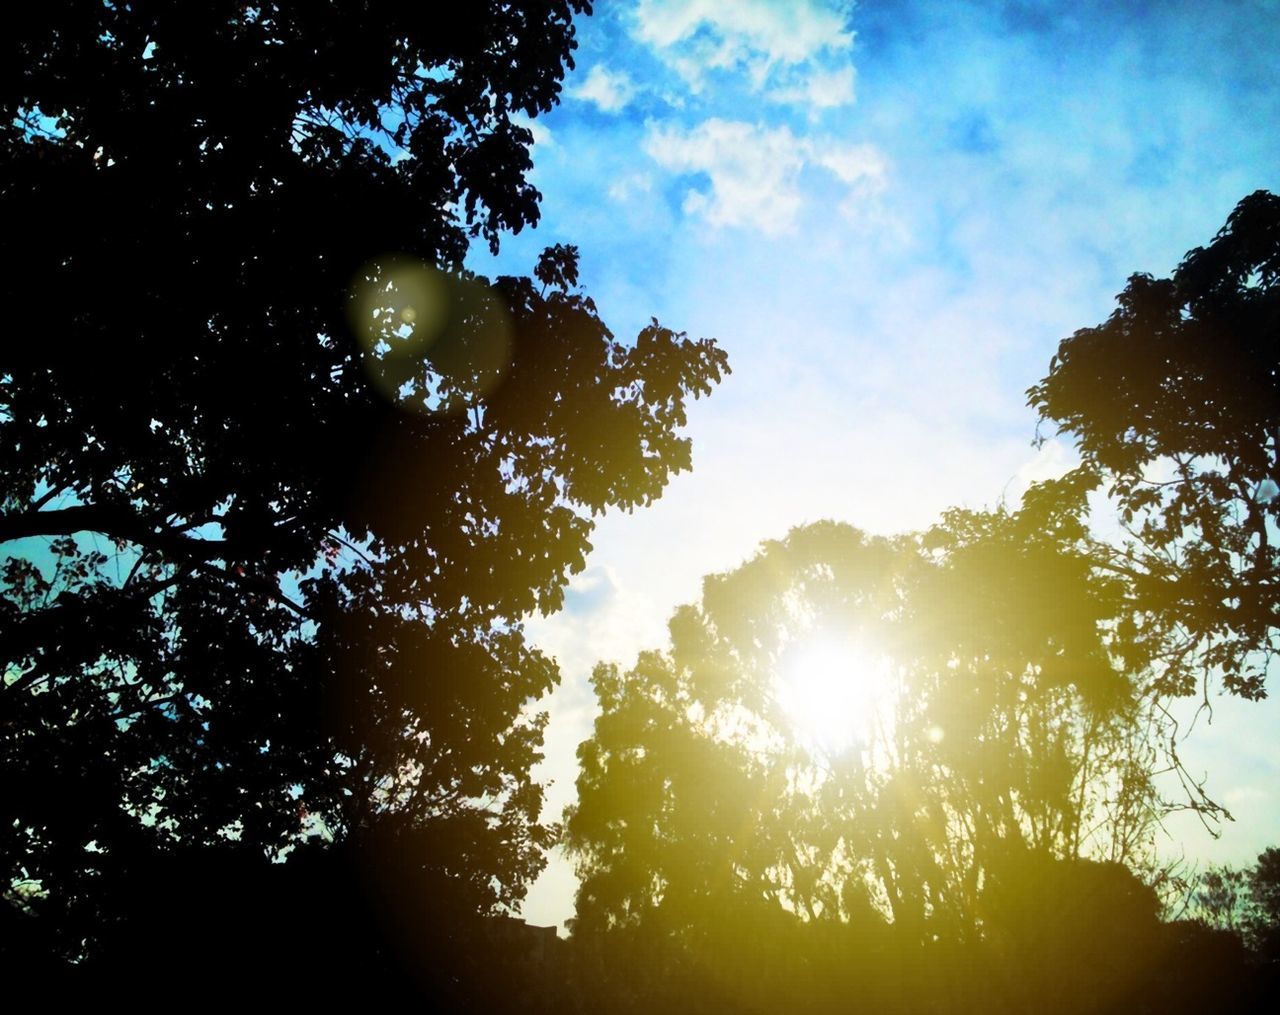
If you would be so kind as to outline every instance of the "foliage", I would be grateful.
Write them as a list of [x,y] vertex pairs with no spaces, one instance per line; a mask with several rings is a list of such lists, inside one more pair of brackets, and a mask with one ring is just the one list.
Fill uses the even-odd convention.
[[1165,685],[1174,694],[1190,694],[1217,669],[1227,690],[1248,699],[1264,697],[1266,664],[1276,646],[1280,565],[1280,297],[1280,198],[1261,190],[1241,200],[1211,244],[1190,251],[1169,279],[1135,273],[1119,297],[1119,307],[1103,325],[1081,330],[1062,342],[1046,377],[1027,393],[1042,417],[1078,440],[1084,476],[1105,485],[1129,537],[1120,547],[1099,542],[1095,553],[1102,566],[1129,579],[1137,605],[1166,627],[1170,636],[1163,658]]
[[[927,536],[885,540],[830,522],[797,529],[734,572],[706,579],[701,605],[676,611],[669,653],[645,653],[628,673],[602,664],[593,676],[602,709],[593,737],[580,747],[579,801],[568,813],[567,842],[578,858],[581,883],[574,934],[655,926],[697,954],[728,914],[760,907],[807,922],[875,929],[891,921],[898,940],[965,942],[995,934],[994,895],[1002,872],[1027,864],[1148,863],[1157,813],[1141,688],[1122,660],[1142,649],[1116,625],[1119,585],[1094,573],[1072,514],[1034,503],[1015,514],[955,512]],[[783,676],[796,649],[835,634],[856,663],[844,680],[880,682],[880,697],[865,702],[857,736],[845,746],[816,743],[785,709]]]
[[[1098,572],[1069,485],[1033,488],[1017,513],[952,511],[926,535],[885,540],[830,521],[796,529],[732,572],[706,578],[701,602],[673,615],[669,651],[644,653],[630,670],[601,664],[593,676],[602,709],[591,738],[580,747],[579,801],[567,812],[566,837],[582,878],[572,936],[574,992],[585,1010],[778,1011],[1200,1011],[1217,1004],[1248,1011],[1271,990],[1270,973],[1248,966],[1240,936],[1190,921],[1161,922],[1154,840],[1160,814],[1149,712],[1159,695],[1148,674],[1159,638],[1136,624],[1124,581]],[[812,644],[833,639],[850,658],[842,679],[880,685],[847,742],[817,739],[786,706],[787,672]],[[829,686],[828,708],[848,700]]]
[[1224,865],[1214,865],[1205,871],[1196,887],[1193,900],[1196,916],[1210,926],[1233,932],[1239,931],[1241,914],[1246,888],[1246,872]]
[[1248,894],[1248,905],[1245,922],[1246,937],[1258,955],[1273,964],[1280,962],[1280,847],[1270,847],[1259,854],[1255,866],[1247,872]]
[[[691,458],[680,436],[687,398],[707,392],[727,368],[722,351],[652,324],[630,346],[617,343],[577,285],[577,250],[549,250],[533,278],[472,279],[461,268],[468,244],[536,223],[538,193],[527,181],[531,135],[520,119],[552,108],[574,45],[572,16],[590,10],[586,0],[476,3],[455,14],[379,1],[361,4],[42,5],[17,12],[0,46],[0,204],[9,336],[0,355],[0,539],[9,553],[0,572],[1,879],[13,905],[54,919],[64,955],[101,945],[167,856],[277,858],[332,840],[376,861],[414,841],[414,876],[464,909],[490,911],[521,896],[549,840],[529,766],[539,757],[542,720],[527,707],[558,680],[555,664],[523,641],[521,616],[558,608],[568,575],[582,566],[595,513],[647,504]],[[397,273],[407,265],[439,290],[432,306],[405,303]],[[415,315],[435,308],[448,320],[433,331]]]
[[1280,957],[1280,847],[1269,847],[1259,854],[1253,866],[1212,865],[1202,874],[1190,903],[1193,918],[1212,928],[1241,936],[1258,960],[1274,964]]

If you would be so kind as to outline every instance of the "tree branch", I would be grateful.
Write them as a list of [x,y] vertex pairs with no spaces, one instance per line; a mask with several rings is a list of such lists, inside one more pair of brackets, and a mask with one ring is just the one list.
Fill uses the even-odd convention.
[[126,540],[147,547],[195,560],[227,559],[232,544],[225,540],[199,539],[181,533],[190,526],[164,528],[139,515],[131,508],[107,504],[74,505],[49,511],[29,511],[0,517],[0,543],[26,538],[44,536],[67,536],[79,532],[96,532],[109,538]]

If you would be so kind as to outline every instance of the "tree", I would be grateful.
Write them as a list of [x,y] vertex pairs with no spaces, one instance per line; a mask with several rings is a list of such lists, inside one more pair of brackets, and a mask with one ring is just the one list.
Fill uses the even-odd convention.
[[1226,865],[1217,865],[1209,867],[1200,878],[1192,900],[1197,917],[1208,926],[1234,933],[1239,930],[1242,908],[1245,900],[1246,872]]
[[[567,814],[566,838],[582,877],[574,935],[655,928],[695,956],[760,910],[876,936],[890,920],[899,948],[993,941],[999,929],[997,895],[1015,873],[1060,871],[1064,884],[1117,884],[1132,877],[1122,865],[1146,867],[1159,812],[1142,709],[1142,639],[1124,620],[1121,585],[1093,572],[1079,521],[1069,507],[1034,495],[1019,513],[952,512],[930,534],[887,540],[830,522],[796,529],[735,571],[706,579],[701,604],[676,611],[669,653],[645,653],[631,671],[600,665],[593,677],[602,708],[593,736],[580,747],[579,801]],[[845,741],[822,739],[788,702],[789,687],[805,668],[826,667],[839,678],[819,681],[821,711],[848,710],[853,732]],[[1044,917],[1057,904],[1021,893],[1022,903]],[[1135,921],[1155,914],[1152,904],[1134,902]]]
[[[668,651],[643,653],[630,671],[602,664],[593,675],[602,711],[579,754],[578,802],[566,813],[566,839],[581,876],[572,940],[602,983],[636,1008],[839,1011],[858,1005],[876,1011],[1108,1010],[1170,997],[1152,971],[1181,945],[1159,925],[1154,838],[1162,809],[1151,778],[1157,755],[1147,724],[1150,646],[1130,615],[1122,581],[1095,572],[1076,504],[1034,489],[1017,512],[951,512],[929,533],[885,539],[831,521],[796,529],[732,572],[706,578],[700,603],[675,612]],[[640,955],[647,977],[613,969],[616,954]],[[808,682],[817,698],[797,701]]]
[[1189,900],[1192,914],[1197,922],[1215,931],[1228,933],[1247,944],[1256,960],[1273,967],[1280,956],[1280,848],[1270,846],[1259,854],[1254,865],[1249,867],[1211,866],[1201,876],[1196,890]]
[[1247,900],[1244,925],[1247,940],[1257,956],[1272,965],[1273,973],[1280,958],[1280,847],[1270,847],[1260,853],[1253,868],[1247,871]]
[[1264,697],[1267,662],[1275,649],[1280,603],[1280,352],[1280,198],[1260,190],[1240,202],[1210,245],[1189,251],[1170,279],[1135,273],[1119,297],[1119,307],[1103,325],[1078,331],[1062,342],[1046,377],[1028,391],[1031,406],[1079,442],[1082,477],[1105,486],[1128,536],[1120,545],[1099,541],[1094,550],[1100,566],[1128,578],[1136,604],[1169,633],[1162,661],[1165,687],[1174,694],[1189,694],[1218,671],[1226,690],[1246,698]]
[[523,641],[521,617],[558,608],[568,575],[582,568],[595,513],[648,504],[691,459],[680,435],[687,398],[707,392],[727,368],[723,351],[652,324],[629,346],[616,341],[577,287],[577,250],[557,246],[540,259],[533,278],[474,279],[462,269],[468,244],[536,223],[538,193],[527,181],[531,135],[520,119],[552,108],[575,44],[572,17],[591,10],[586,0],[487,1],[454,14],[374,0],[357,4],[42,4],[11,19],[0,60],[0,206],[9,338],[0,354],[0,539],[8,553],[0,573],[0,779],[0,886],[11,905],[52,922],[65,956],[94,952],[143,893],[163,898],[173,856],[235,870],[309,852],[328,842],[369,864],[413,871],[425,894],[480,912],[516,900],[542,862],[541,790],[531,779],[543,721],[527,707],[558,680],[555,664]]

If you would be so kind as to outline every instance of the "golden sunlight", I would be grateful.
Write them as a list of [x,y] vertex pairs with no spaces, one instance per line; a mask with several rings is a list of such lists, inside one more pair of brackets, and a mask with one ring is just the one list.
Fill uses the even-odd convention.
[[810,749],[827,754],[843,753],[851,749],[865,749],[887,732],[893,718],[889,659],[866,643],[850,637],[823,636],[799,639],[783,656],[776,678],[776,699],[791,726],[793,735]]
[[348,310],[349,323],[364,349],[363,365],[376,390],[399,407],[432,414],[468,411],[496,388],[505,375],[512,355],[512,321],[502,298],[481,280],[447,272],[408,257],[390,257],[368,262],[354,278]]

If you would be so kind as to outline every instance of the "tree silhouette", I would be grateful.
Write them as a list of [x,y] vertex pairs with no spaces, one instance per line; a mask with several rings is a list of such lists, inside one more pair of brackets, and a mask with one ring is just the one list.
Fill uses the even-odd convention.
[[1247,904],[1244,923],[1246,938],[1258,957],[1270,965],[1273,978],[1277,976],[1277,966],[1280,962],[1280,847],[1270,847],[1259,854],[1255,866],[1247,872]]
[[[1161,757],[1146,714],[1158,690],[1160,635],[1139,625],[1124,579],[1098,571],[1078,503],[1043,486],[1031,489],[1018,511],[953,511],[926,534],[886,540],[829,521],[796,529],[730,573],[707,577],[700,603],[675,612],[668,651],[643,653],[630,670],[602,663],[593,674],[601,708],[592,737],[580,746],[579,800],[566,813],[566,837],[581,879],[571,941],[573,985],[582,1010],[990,1012],[1196,1012],[1217,1006],[1258,1011],[1274,986],[1267,966],[1250,966],[1240,934],[1194,921],[1161,922],[1163,871],[1153,849],[1163,808],[1152,779]],[[846,741],[816,736],[787,704],[786,681],[796,658],[835,665],[844,683],[875,677],[880,694]],[[1264,864],[1232,883],[1263,900],[1276,878]],[[848,665],[807,650],[823,640],[841,647]],[[851,707],[834,683],[826,682],[829,711]]]
[[[1204,940],[1198,943],[1201,952],[1218,953],[1219,975],[1224,971],[1237,981],[1233,986],[1256,1010],[1261,1010],[1263,997],[1270,1003],[1280,982],[1280,848],[1270,846],[1259,854],[1253,866],[1211,865],[1201,876],[1187,906],[1193,919],[1185,922]],[[1247,1010],[1247,1004],[1242,1004],[1240,1010]]]
[[[567,814],[566,837],[581,876],[574,935],[656,935],[693,965],[724,970],[737,929],[757,921],[830,929],[845,950],[880,956],[858,972],[879,1007],[929,1005],[918,992],[981,989],[972,978],[977,947],[997,962],[999,940],[1023,940],[1028,920],[1045,921],[1077,887],[1098,903],[1071,926],[1081,929],[1106,909],[1107,885],[1133,886],[1133,925],[1155,934],[1156,898],[1124,865],[1150,870],[1158,810],[1142,708],[1143,682],[1128,666],[1144,649],[1118,620],[1125,605],[1120,583],[1095,574],[1071,506],[1033,497],[1018,513],[953,512],[927,535],[884,540],[832,522],[796,529],[732,573],[706,579],[701,604],[676,611],[669,653],[645,653],[630,671],[602,664],[593,677],[602,708],[593,737],[580,747],[579,801]],[[787,711],[785,677],[791,658],[819,639],[834,640],[854,663],[840,672],[845,683],[875,679],[881,696],[853,706],[830,684],[828,709],[859,707],[855,733],[845,744],[818,741]],[[1007,961],[1008,998],[1017,998],[1058,955],[1049,943]],[[1119,967],[1095,988],[1105,1003],[1117,1003],[1131,985]],[[799,950],[790,975],[808,961]]]
[[1226,865],[1210,866],[1199,878],[1192,901],[1197,918],[1212,927],[1234,932],[1239,930],[1246,889],[1246,872]]
[[330,867],[405,871],[396,907],[427,900],[442,913],[488,911],[518,898],[542,862],[541,789],[530,779],[543,721],[526,708],[558,679],[556,665],[524,642],[521,617],[558,608],[568,574],[582,568],[595,513],[649,503],[691,458],[679,430],[688,397],[707,392],[727,368],[722,351],[652,324],[629,346],[616,341],[577,287],[577,250],[561,246],[545,253],[532,278],[473,279],[461,269],[468,244],[536,223],[538,193],[527,181],[531,135],[520,119],[552,108],[574,47],[573,16],[590,10],[585,0],[479,3],[449,14],[378,1],[360,4],[84,5],[56,2],[16,13],[0,46],[0,204],[9,338],[0,354],[0,594],[1,887],[9,923],[56,928],[56,948],[73,959],[169,919],[197,922],[213,909],[184,909],[171,877],[220,885],[246,905],[256,886],[310,869],[301,859],[332,843]]
[[1219,668],[1226,689],[1245,698],[1263,697],[1266,662],[1276,645],[1280,559],[1280,373],[1276,337],[1280,321],[1280,198],[1261,190],[1241,200],[1212,243],[1189,252],[1169,279],[1135,273],[1119,297],[1119,307],[1104,324],[1079,331],[1062,342],[1045,379],[1028,391],[1032,406],[1079,442],[1084,482],[1105,483],[1130,538],[1121,545],[1097,544],[1098,564],[1129,579],[1136,604],[1169,632],[1163,656],[1166,687],[1175,694],[1191,694]]

